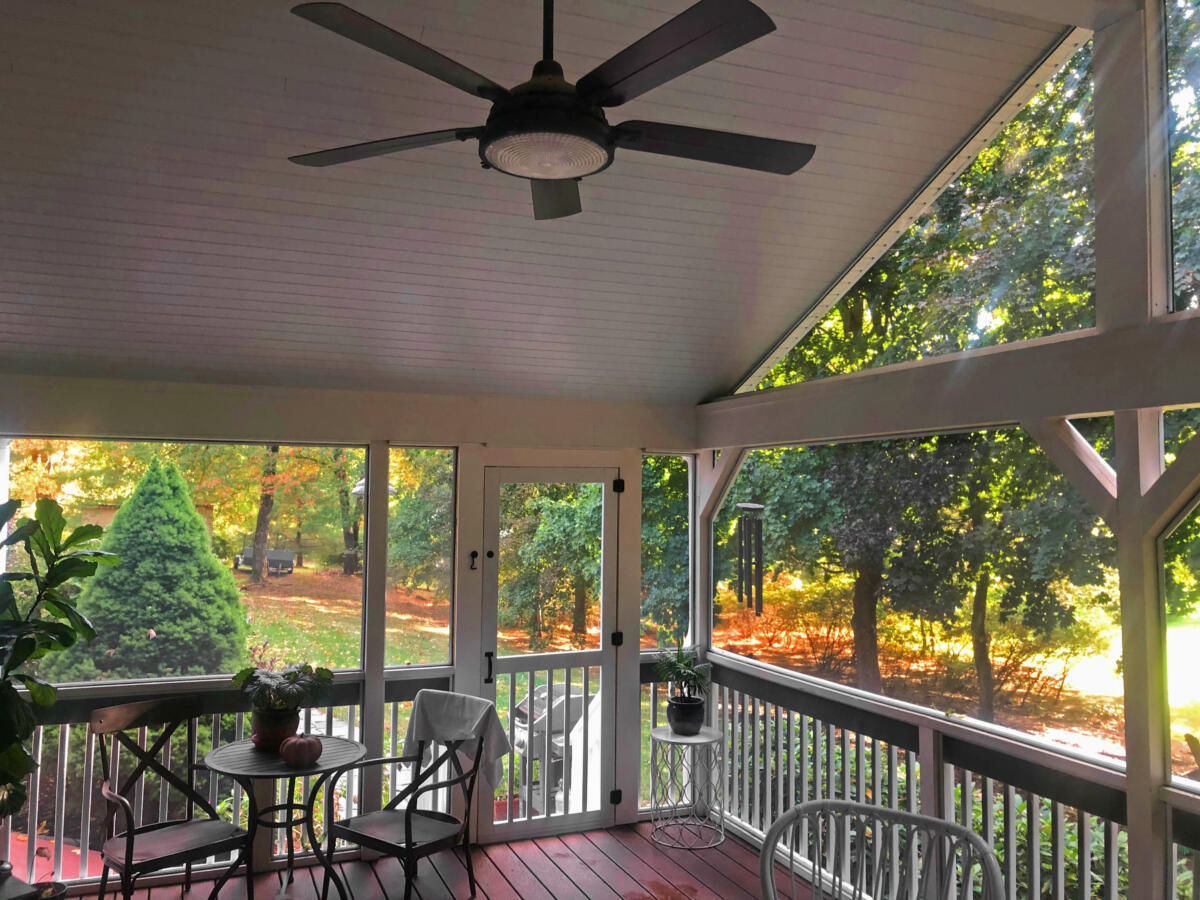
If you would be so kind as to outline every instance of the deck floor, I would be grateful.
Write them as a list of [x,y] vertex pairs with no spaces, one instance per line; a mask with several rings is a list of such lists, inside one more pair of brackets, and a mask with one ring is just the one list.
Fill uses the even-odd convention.
[[[672,850],[651,842],[649,823],[581,833],[476,847],[473,853],[479,898],[521,898],[525,900],[600,900],[666,898],[682,900],[753,900],[760,897],[757,851],[732,835],[720,847],[698,851]],[[397,860],[383,859],[370,863],[355,861],[338,864],[356,900],[402,900],[405,880]],[[469,892],[466,869],[460,854],[444,852],[421,862],[412,897],[430,900],[467,897]],[[138,890],[133,900],[206,900],[209,886],[198,881],[185,899],[181,885]],[[321,869],[299,868],[289,896],[295,900],[316,900],[320,887]],[[255,882],[255,900],[274,900],[282,875],[273,871],[259,876]],[[223,889],[220,900],[245,900],[245,880],[237,876]],[[331,888],[330,898],[337,898],[337,891]]]

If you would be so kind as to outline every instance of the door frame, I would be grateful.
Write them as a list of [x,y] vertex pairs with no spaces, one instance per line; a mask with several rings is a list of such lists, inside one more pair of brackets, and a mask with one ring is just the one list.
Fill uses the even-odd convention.
[[[624,481],[624,491],[616,495],[617,513],[615,611],[615,629],[625,634],[623,645],[615,648],[614,735],[640,735],[641,501],[642,450],[576,451],[545,449],[498,448],[469,444],[460,446],[458,453],[454,625],[454,690],[478,695],[484,675],[482,638],[485,468],[490,467],[515,468],[614,468]],[[622,791],[614,810],[617,824],[637,821],[639,809],[640,738],[614,740],[614,789]],[[476,835],[483,804],[475,803]]]

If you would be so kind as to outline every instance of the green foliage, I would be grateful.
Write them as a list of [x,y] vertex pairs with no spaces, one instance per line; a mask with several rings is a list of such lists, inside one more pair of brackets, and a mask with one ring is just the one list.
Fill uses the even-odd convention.
[[654,664],[658,681],[670,683],[674,696],[699,697],[707,694],[711,676],[711,664],[700,662],[694,648],[685,648],[680,642],[675,651],[661,653]]
[[499,607],[498,618],[501,628],[519,628],[527,633],[529,650],[542,650],[548,647],[559,624],[570,622],[572,640],[580,645],[586,637],[586,616],[599,598],[602,527],[602,485],[597,483],[577,484],[504,483],[501,487],[500,506],[501,527]]
[[[99,566],[115,566],[119,561],[118,555],[94,547],[104,530],[96,525],[84,525],[64,535],[66,520],[56,501],[44,498],[37,501],[34,520],[22,519],[0,542],[0,550],[20,544],[25,551],[30,571],[0,573],[0,819],[18,812],[26,801],[25,779],[38,765],[25,743],[33,734],[36,722],[33,706],[52,706],[56,696],[56,688],[24,666],[96,636],[92,624],[73,603],[78,581],[94,577]],[[5,531],[21,502],[11,499],[0,505],[0,535]],[[16,690],[17,683],[26,689],[26,696]]]
[[334,677],[329,669],[305,663],[290,665],[278,672],[259,668],[249,667],[237,672],[232,680],[234,685],[242,690],[254,709],[261,711],[275,711],[292,712],[305,705],[313,705],[328,694],[332,687]]
[[129,500],[122,505],[105,537],[104,547],[124,559],[122,567],[103,571],[86,589],[79,604],[95,625],[98,650],[66,653],[43,671],[46,677],[59,682],[112,678],[129,678],[209,674],[232,671],[245,656],[245,616],[236,584],[229,569],[212,553],[204,521],[193,506],[190,493],[175,464],[152,460]]
[[1091,48],[1081,48],[923,215],[758,386],[764,388],[1086,327],[1094,323],[1094,247]]
[[390,498],[388,528],[389,534],[388,557],[389,576],[393,580],[413,588],[421,587],[435,590],[440,596],[449,597],[452,577],[451,566],[454,526],[454,453],[448,450],[411,448],[391,451],[392,485],[394,492]]
[[690,573],[690,471],[686,459],[676,456],[648,456],[643,459],[641,536],[642,558],[642,619],[644,628],[651,627],[656,630],[658,645],[677,644],[683,640],[689,627]]

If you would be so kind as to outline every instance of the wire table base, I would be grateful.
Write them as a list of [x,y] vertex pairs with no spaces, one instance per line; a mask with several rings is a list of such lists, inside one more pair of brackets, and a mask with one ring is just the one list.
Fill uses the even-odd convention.
[[725,838],[721,782],[723,744],[720,732],[710,727],[702,728],[699,734],[692,736],[676,735],[667,725],[652,729],[651,792],[651,837],[658,845],[689,850],[710,848],[719,845]]

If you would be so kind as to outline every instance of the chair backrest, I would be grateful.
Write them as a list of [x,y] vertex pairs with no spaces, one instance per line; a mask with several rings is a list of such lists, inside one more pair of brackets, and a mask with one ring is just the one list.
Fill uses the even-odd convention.
[[384,808],[393,809],[432,779],[437,779],[439,772],[451,771],[449,777],[434,782],[435,785],[446,784],[452,788],[456,783],[463,793],[464,813],[462,819],[464,832],[469,826],[472,802],[483,753],[484,737],[487,722],[480,720],[473,736],[446,740],[417,740],[416,756],[419,762],[415,764],[412,780],[408,786],[394,795]]
[[[198,805],[210,818],[219,818],[216,809],[195,787],[196,753],[197,740],[196,719],[207,711],[199,698],[175,698],[167,700],[148,700],[97,709],[92,714],[90,728],[97,737],[105,787],[113,791],[112,780],[118,755],[128,754],[133,762],[132,766],[123,766],[117,774],[119,782],[114,791],[128,799],[141,779],[149,772],[161,779],[164,792],[169,785],[179,791],[185,801],[186,817],[190,819]],[[164,765],[164,752],[181,726],[186,728],[186,771],[183,778],[170,769],[168,756]],[[144,748],[140,739],[140,730],[160,727],[162,731]],[[105,828],[112,828],[117,808],[109,802]]]
[[[960,825],[911,813],[844,801],[813,801],[795,806],[779,817],[767,833],[760,858],[760,872],[764,899],[775,900],[780,896],[838,900],[950,900],[999,900],[1003,895],[1002,877],[994,854],[982,838]],[[792,890],[781,894],[780,883],[786,880]]]

